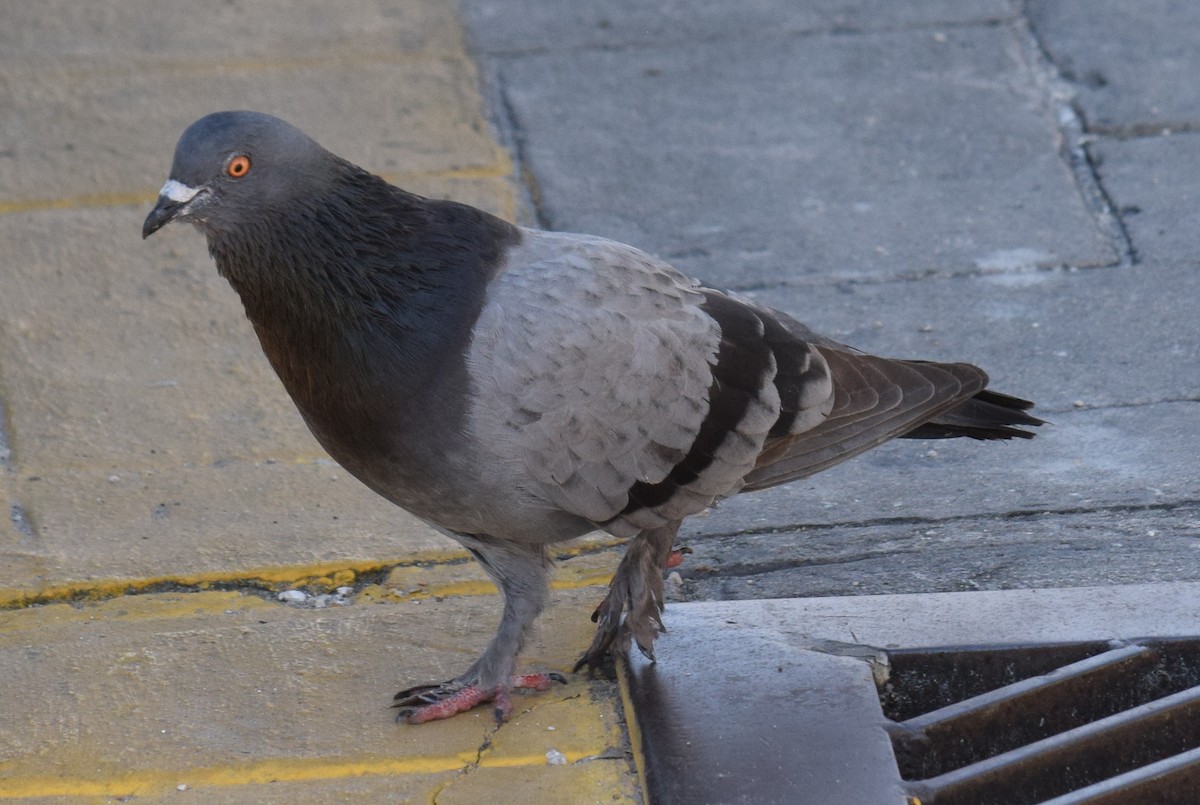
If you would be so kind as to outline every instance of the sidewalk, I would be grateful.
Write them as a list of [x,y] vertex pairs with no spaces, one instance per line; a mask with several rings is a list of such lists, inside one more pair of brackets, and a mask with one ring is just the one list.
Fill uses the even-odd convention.
[[[509,155],[492,140],[458,17],[439,0],[406,0],[381,16],[375,3],[159,3],[10,5],[5,12],[0,232],[6,255],[0,289],[0,391],[4,440],[0,532],[0,797],[154,801],[190,793],[205,802],[338,800],[476,802],[501,790],[527,801],[632,799],[636,787],[613,685],[579,679],[545,694],[518,698],[514,719],[497,731],[487,710],[419,728],[395,724],[387,706],[395,689],[454,676],[487,641],[499,612],[494,588],[455,545],[374,496],[323,456],[263,358],[235,295],[217,275],[200,237],[183,227],[143,243],[139,225],[169,169],[173,145],[187,123],[216,108],[256,108],[291,119],[338,152],[417,192],[460,198],[512,218],[516,210]],[[526,660],[564,672],[590,639],[588,615],[617,559],[601,539],[570,550],[585,553],[559,570],[555,601]],[[286,588],[326,595],[291,606],[275,599]],[[551,750],[564,755],[568,765],[547,765]]]
[[[619,238],[788,312],[830,336],[878,354],[979,362],[1000,390],[1034,399],[1050,423],[1031,443],[896,442],[800,483],[733,500],[684,526],[692,551],[668,589],[673,602],[1118,585],[1200,580],[1200,302],[1200,90],[1195,89],[1200,13],[1185,4],[1099,0],[689,3],[660,10],[630,0],[461,0],[461,15],[445,0],[154,4],[144,0],[84,7],[53,0],[6,6],[0,48],[0,244],[0,500],[0,638],[0,797],[60,802],[197,797],[202,801],[625,802],[641,797],[617,685],[577,677],[547,693],[520,697],[512,721],[497,730],[485,710],[416,728],[394,724],[386,706],[397,688],[456,674],[487,641],[499,612],[493,587],[457,546],[368,492],[321,453],[265,362],[239,304],[193,231],[170,227],[144,243],[139,232],[184,126],[214,109],[259,108],[295,122],[331,149],[413,191],[471,202],[514,220]],[[620,555],[612,540],[596,537],[569,547],[527,663],[564,672],[590,639],[589,615]],[[295,588],[308,597],[287,605],[276,594]]]

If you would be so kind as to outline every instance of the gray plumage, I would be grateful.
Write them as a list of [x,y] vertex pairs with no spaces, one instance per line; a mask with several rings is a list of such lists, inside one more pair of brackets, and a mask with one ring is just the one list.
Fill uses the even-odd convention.
[[403,691],[398,702],[413,721],[434,718],[494,697],[502,718],[522,642],[545,603],[549,545],[601,529],[632,540],[597,616],[597,637],[579,663],[595,667],[613,645],[625,651],[631,636],[647,654],[661,629],[662,573],[681,520],[730,495],[805,477],[892,438],[965,436],[987,439],[1031,436],[1019,426],[1038,425],[1025,401],[986,390],[986,374],[972,365],[879,359],[821,337],[784,314],[702,285],[648,254],[602,238],[519,228],[465,205],[425,199],[400,190],[333,155],[283,120],[249,111],[205,116],[183,133],[168,182],[142,231],[147,236],[171,219],[190,220],[204,232],[219,270],[239,293],[265,352],[315,436],[334,458],[372,489],[467,546],[505,595],[501,625],[482,657],[455,681]]

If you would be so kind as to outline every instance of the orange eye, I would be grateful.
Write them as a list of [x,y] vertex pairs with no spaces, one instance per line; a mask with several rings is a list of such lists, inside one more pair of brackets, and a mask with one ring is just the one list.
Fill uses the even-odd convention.
[[226,171],[229,176],[233,178],[240,178],[247,174],[252,166],[249,157],[245,155],[235,155],[229,161],[226,167]]

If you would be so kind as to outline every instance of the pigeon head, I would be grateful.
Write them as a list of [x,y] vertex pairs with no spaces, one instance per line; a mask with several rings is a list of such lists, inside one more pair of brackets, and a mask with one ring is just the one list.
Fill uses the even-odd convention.
[[144,222],[142,232],[144,239],[172,220],[190,221],[211,235],[227,232],[240,224],[256,220],[290,204],[303,195],[316,191],[337,172],[339,160],[298,129],[282,120],[263,113],[244,111],[226,111],[207,115],[189,126],[177,144],[170,176],[162,188],[156,204]]

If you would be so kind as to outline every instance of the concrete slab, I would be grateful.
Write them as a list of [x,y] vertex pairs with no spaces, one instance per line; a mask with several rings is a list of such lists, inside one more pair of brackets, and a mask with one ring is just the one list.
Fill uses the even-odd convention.
[[910,593],[1131,584],[1177,581],[1200,581],[1200,506],[1191,504],[1165,509],[1115,510],[971,517],[853,524],[717,536],[691,534],[683,541],[693,551],[679,568],[680,582],[669,587],[669,600],[688,601]]
[[29,523],[23,549],[41,559],[41,567],[22,567],[4,582],[26,591],[80,580],[225,574],[287,562],[299,565],[397,557],[411,551],[447,551],[452,544],[370,492],[331,463],[308,433],[263,357],[235,295],[216,274],[194,232],[182,230],[144,246],[137,229],[142,207],[19,212],[0,217],[0,233],[11,246],[5,293],[0,300],[0,379],[5,390],[10,473],[9,499],[20,505]]
[[250,577],[267,568],[290,566],[296,575],[306,575],[305,566],[381,567],[390,562],[461,553],[457,545],[374,494],[329,461],[298,463],[243,462],[153,470],[100,467],[92,470],[54,471],[20,478],[16,495],[28,514],[34,536],[24,543],[45,562],[40,572],[0,595],[49,589],[84,581],[122,584],[137,579],[175,580],[182,584]]
[[[580,794],[590,801],[632,798],[613,685],[577,679],[542,695],[518,697],[513,720],[497,730],[487,710],[420,727],[396,726],[386,705],[398,685],[453,676],[487,640],[499,607],[496,595],[389,605],[353,605],[319,610],[290,607],[232,591],[126,597],[81,608],[55,605],[0,614],[0,669],[20,695],[0,701],[0,796],[47,795],[121,796],[164,795],[182,784],[196,790],[220,789],[249,795],[273,793],[272,782],[311,783],[300,802],[349,785],[348,777],[402,783],[393,792],[460,785],[448,772],[466,775],[465,789],[525,771],[537,790],[560,791],[587,784]],[[593,628],[585,616],[600,589],[587,588],[558,594],[528,655],[530,665],[567,670]],[[546,753],[552,749],[566,756],[565,769],[548,768]]]
[[162,242],[140,240],[141,206],[46,211],[0,215],[0,236],[12,246],[0,311],[6,336],[0,344],[0,366],[9,398],[8,419],[13,465],[26,473],[88,466],[100,461],[114,468],[163,468],[180,464],[255,459],[296,460],[324,455],[301,421],[263,356],[238,300],[207,257],[202,237],[188,227],[165,231]]
[[0,46],[8,61],[49,62],[61,65],[108,63],[128,67],[130,59],[163,67],[187,60],[206,62],[268,55],[281,59],[299,61],[374,52],[461,56],[462,30],[452,8],[443,3],[409,2],[393,3],[384,8],[375,0],[347,0],[335,10],[324,4],[267,0],[242,7],[217,0],[196,0],[185,5],[165,5],[143,0],[80,9],[67,0],[49,0],[36,6],[16,5],[5,13],[9,23],[0,34]]
[[[220,786],[188,786],[186,794],[208,803],[285,803],[346,801],[379,802],[427,802],[432,797],[439,803],[477,803],[495,799],[498,791],[518,793],[532,802],[576,802],[600,805],[616,802],[633,802],[636,779],[630,775],[614,775],[612,761],[601,760],[565,766],[519,766],[515,768],[482,765],[468,771],[458,770],[433,774],[372,775],[333,780],[272,781],[256,785]],[[166,794],[137,797],[138,802],[177,802],[181,794],[175,789]]]
[[10,482],[11,476],[0,463],[0,588],[23,583],[44,570],[44,563],[35,553],[23,510],[15,504]]
[[837,643],[883,648],[925,648],[960,645],[1073,642],[1121,637],[1188,636],[1200,633],[1200,583],[1157,583],[1152,584],[912,595],[842,597],[746,602],[710,602],[680,605],[674,618],[668,618],[668,627],[685,628],[683,619],[734,620],[746,624],[767,624],[797,644],[818,649]]
[[654,46],[673,41],[836,31],[843,33],[927,26],[987,23],[1012,19],[1016,14],[1007,0],[940,0],[911,4],[872,0],[861,2],[826,0],[798,4],[780,0],[764,0],[732,6],[719,0],[697,0],[649,5],[631,0],[581,4],[568,0],[504,2],[500,0],[459,0],[475,45],[487,53],[621,46]]
[[[1098,165],[1098,172],[1129,234],[1137,255],[1144,261],[1171,260],[1189,263],[1194,277],[1195,263],[1200,262],[1200,247],[1195,236],[1200,229],[1200,213],[1195,202],[1200,190],[1196,167],[1200,162],[1200,134],[1190,133],[1122,141],[1104,140],[1091,146]],[[1195,294],[1183,293],[1193,299]]]
[[[401,556],[453,553],[453,544],[367,492],[323,457],[264,360],[234,294],[217,275],[196,232],[180,229],[142,243],[139,225],[168,168],[173,144],[185,124],[204,112],[231,105],[303,112],[289,115],[340,152],[423,193],[458,196],[505,215],[514,212],[507,155],[490,138],[455,14],[438,4],[407,3],[375,24],[379,9],[357,2],[327,26],[322,8],[263,6],[241,11],[211,4],[212,27],[201,37],[193,25],[148,29],[146,19],[174,20],[177,12],[135,3],[82,15],[23,12],[27,24],[6,33],[6,119],[0,124],[13,158],[0,160],[0,237],[10,245],[5,291],[0,297],[0,383],[5,402],[5,463],[11,470],[5,508],[16,504],[26,527],[0,573],[6,602],[115,585],[171,580],[186,584],[267,574],[302,577],[313,567],[378,565]],[[260,35],[273,13],[288,17],[288,24]]]
[[0,508],[0,534],[0,550],[13,549],[20,543],[22,535],[18,530],[14,521],[10,502],[12,498],[9,488],[9,475],[0,467]]
[[1030,442],[984,443],[963,440],[932,442],[896,440],[811,478],[788,485],[727,500],[708,516],[685,524],[684,534],[730,534],[749,529],[766,530],[808,525],[877,523],[900,517],[917,521],[943,521],[986,514],[1000,516],[1016,512],[1126,510],[1194,503],[1200,495],[1200,472],[1193,457],[1200,454],[1200,438],[1194,426],[1199,404],[1188,402],[1055,413],[1052,424]]
[[[1200,294],[1200,275],[1193,266],[1147,258],[1135,268],[1004,273],[892,283],[844,283],[828,287],[776,288],[747,295],[793,315],[824,334],[874,354],[975,363],[989,371],[994,388],[1036,401],[1041,414],[1052,419],[1081,403],[1086,407],[1121,406],[1200,398],[1200,373],[1192,370],[1200,358],[1200,328],[1193,326],[1196,299]],[[1146,212],[1128,219],[1148,223],[1160,215],[1186,217],[1194,206],[1184,203],[1182,186],[1175,204],[1164,198],[1159,202],[1152,188],[1132,197],[1147,202]],[[1200,226],[1199,219],[1191,226],[1171,227],[1164,236],[1183,241]],[[1170,170],[1164,163],[1152,168],[1149,160],[1140,164],[1150,176]],[[1115,184],[1119,196],[1129,197],[1122,184]],[[1174,192],[1164,185],[1164,197]]]
[[710,282],[742,288],[765,284],[1019,268],[1040,265],[1102,265],[1116,261],[1116,252],[1094,223],[1058,153],[1058,124],[1038,92],[1014,31],[1002,26],[968,26],[944,31],[918,30],[845,36],[765,37],[754,41],[715,39],[641,48],[519,54],[496,60],[496,76],[544,221],[553,229],[584,231],[614,237],[664,257]]
[[1194,45],[1200,30],[1200,6],[1168,0],[1149,0],[1133,5],[1115,0],[1036,0],[1028,4],[1030,20],[1043,46],[1066,77],[1075,83],[1089,130],[1117,134],[1146,134],[1166,128],[1187,128],[1200,124],[1200,93],[1192,79],[1200,70],[1200,57]]
[[204,114],[232,106],[270,112],[290,120],[331,149],[373,171],[410,175],[450,170],[471,171],[492,177],[508,175],[508,163],[491,139],[473,91],[477,76],[470,61],[430,57],[418,60],[391,54],[347,54],[335,61],[262,61],[216,65],[211,60],[180,64],[172,69],[106,69],[104,64],[77,69],[49,70],[40,65],[13,64],[3,101],[10,114],[6,141],[13,142],[11,158],[0,161],[1,211],[52,206],[56,200],[84,196],[95,202],[136,202],[158,190],[169,170],[174,144],[185,126]]

